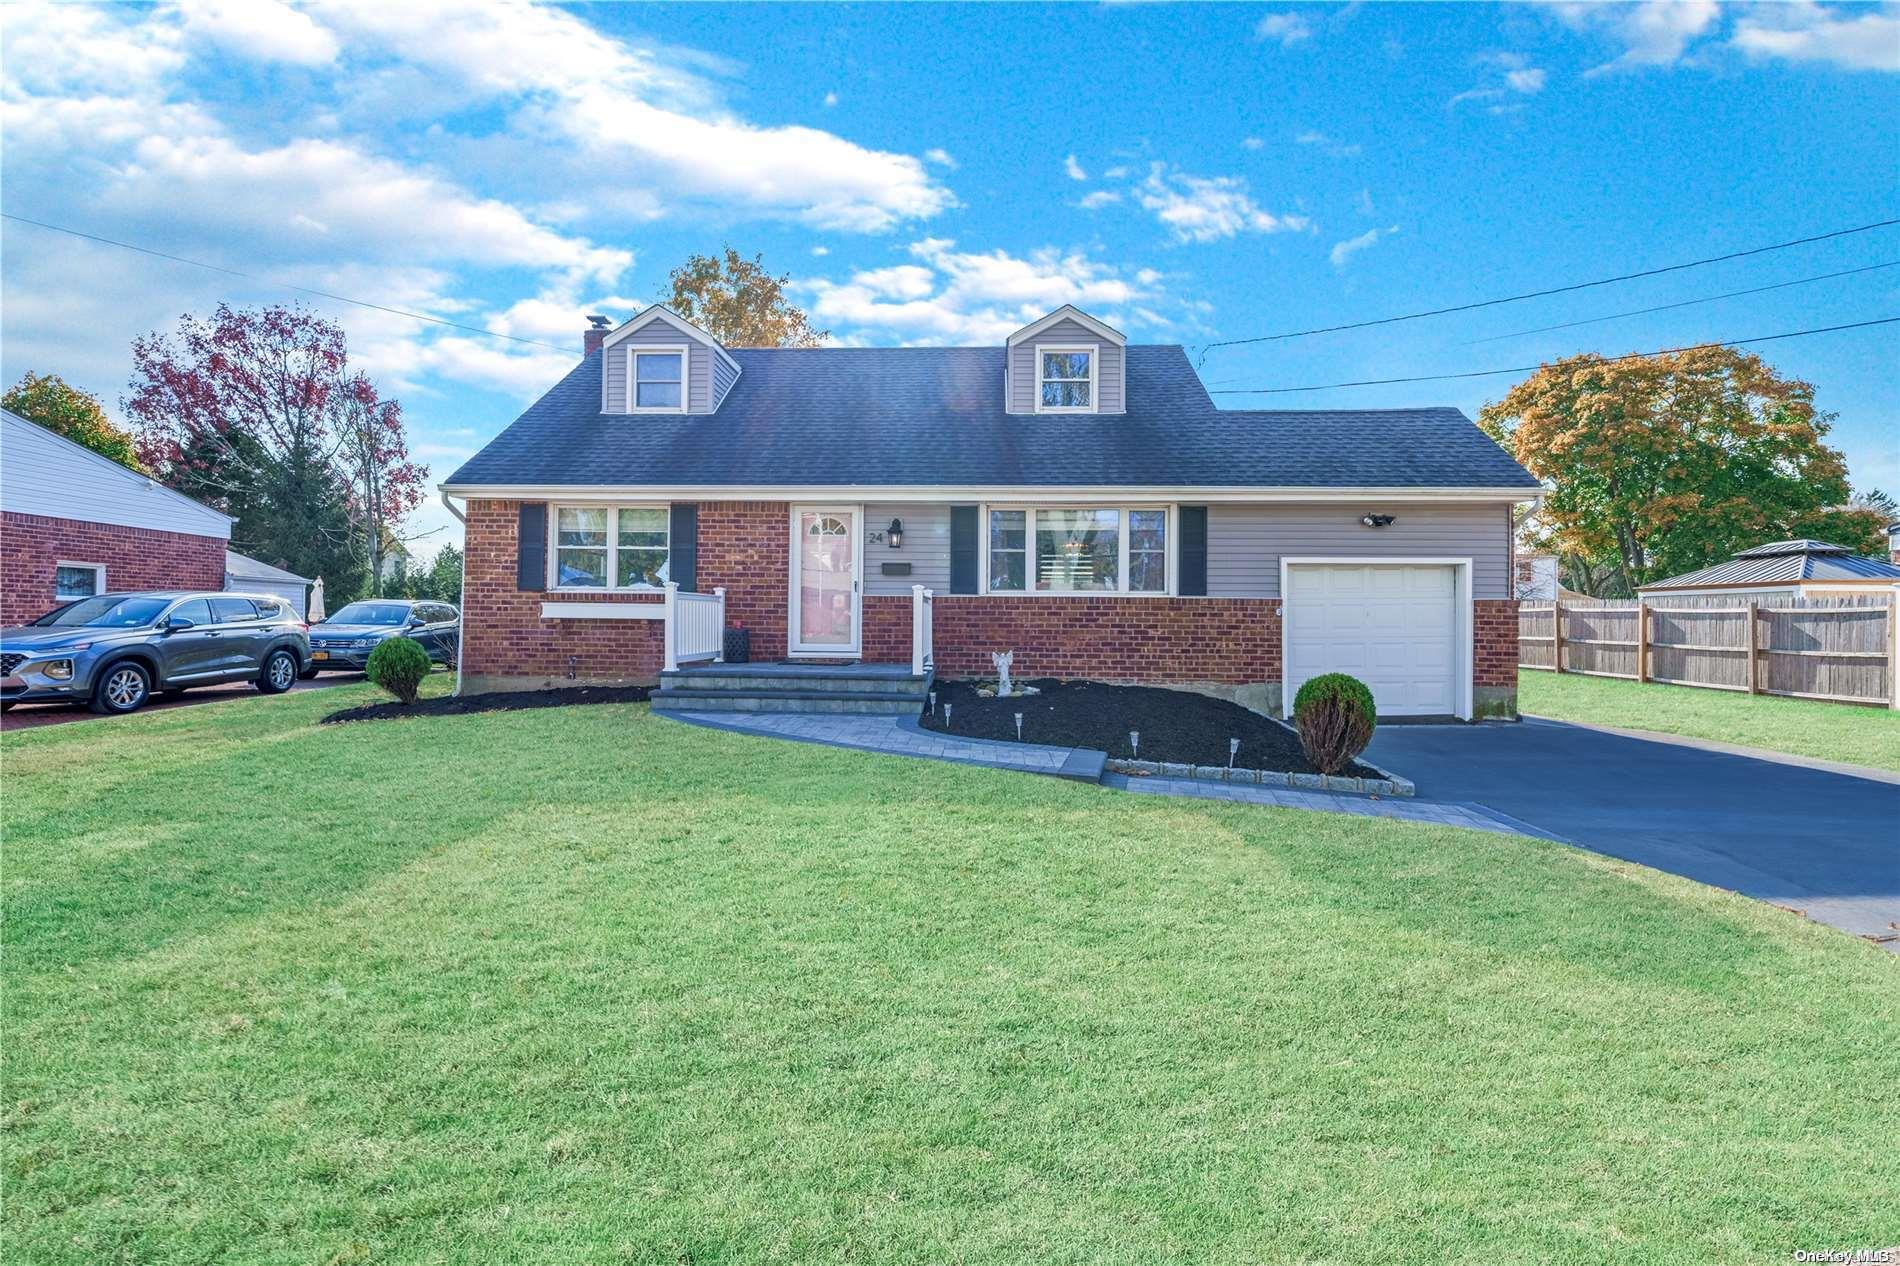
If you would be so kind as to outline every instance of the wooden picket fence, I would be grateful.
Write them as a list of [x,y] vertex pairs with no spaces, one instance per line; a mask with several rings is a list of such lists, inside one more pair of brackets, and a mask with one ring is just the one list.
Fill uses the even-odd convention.
[[1519,611],[1519,668],[1713,689],[1900,708],[1895,666],[1900,659],[1900,627],[1893,598],[1809,601],[1786,598],[1759,600],[1677,598],[1661,602],[1520,603]]

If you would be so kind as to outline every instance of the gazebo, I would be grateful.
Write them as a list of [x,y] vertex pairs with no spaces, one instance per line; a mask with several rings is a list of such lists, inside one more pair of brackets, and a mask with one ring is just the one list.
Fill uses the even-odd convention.
[[1807,538],[1763,544],[1740,552],[1727,562],[1637,587],[1643,599],[1705,595],[1743,598],[1838,598],[1900,594],[1900,566],[1881,558],[1855,554],[1846,547]]

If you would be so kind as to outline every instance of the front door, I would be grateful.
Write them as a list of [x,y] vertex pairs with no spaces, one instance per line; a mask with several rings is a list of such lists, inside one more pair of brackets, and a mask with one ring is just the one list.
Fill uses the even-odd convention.
[[855,658],[860,651],[860,585],[859,512],[856,507],[804,506],[794,508],[792,519],[792,564],[790,649],[793,654]]

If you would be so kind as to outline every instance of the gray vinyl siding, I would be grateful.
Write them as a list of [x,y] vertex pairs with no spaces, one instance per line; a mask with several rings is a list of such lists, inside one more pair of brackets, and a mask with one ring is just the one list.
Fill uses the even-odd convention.
[[[1372,556],[1472,558],[1473,597],[1478,600],[1509,599],[1510,515],[1506,505],[1449,506],[1391,503],[1210,505],[1208,516],[1208,596],[1217,597],[1279,598],[1282,556]],[[1394,522],[1382,529],[1368,529],[1358,520],[1369,511],[1395,515]]]
[[1035,413],[1039,382],[1036,346],[1058,344],[1098,345],[1100,362],[1097,371],[1098,411],[1102,413],[1121,413],[1125,411],[1124,353],[1122,348],[1071,320],[1064,320],[1011,348],[1009,354],[1009,411],[1013,413]]
[[[867,504],[864,508],[865,533],[885,530],[893,518],[901,519],[904,529],[903,547],[894,550],[883,544],[865,545],[864,586],[866,594],[910,596],[912,584],[921,584],[939,593],[948,593],[950,573],[950,506],[946,504]],[[883,563],[910,563],[912,573],[907,576],[887,576],[882,573]]]
[[711,412],[714,354],[708,346],[684,334],[662,320],[655,320],[604,349],[602,367],[602,413],[624,413],[628,411],[627,377],[630,345],[685,345],[688,349],[687,386],[688,413]]
[[711,407],[715,411],[738,378],[738,372],[725,358],[716,355],[711,357],[712,390]]

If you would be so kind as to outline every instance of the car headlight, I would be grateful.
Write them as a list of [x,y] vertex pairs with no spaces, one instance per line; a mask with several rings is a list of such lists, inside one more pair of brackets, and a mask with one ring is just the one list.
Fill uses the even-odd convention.
[[73,675],[73,661],[69,659],[61,659],[47,662],[40,666],[40,671],[47,677],[54,680],[70,680]]

